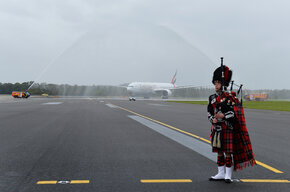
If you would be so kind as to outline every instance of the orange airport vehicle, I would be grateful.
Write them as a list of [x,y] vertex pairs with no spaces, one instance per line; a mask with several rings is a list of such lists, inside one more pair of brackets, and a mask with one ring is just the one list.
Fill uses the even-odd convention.
[[255,93],[251,94],[246,94],[244,98],[248,101],[265,101],[267,99],[268,95],[265,93]]
[[30,93],[26,91],[25,92],[13,91],[12,93],[12,97],[17,98],[28,98],[30,95]]

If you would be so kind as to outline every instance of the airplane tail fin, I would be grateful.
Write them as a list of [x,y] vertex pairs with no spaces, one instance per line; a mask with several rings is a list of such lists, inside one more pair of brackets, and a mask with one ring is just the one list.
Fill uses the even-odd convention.
[[177,69],[171,81],[171,85],[172,84],[175,86],[176,79],[177,71]]

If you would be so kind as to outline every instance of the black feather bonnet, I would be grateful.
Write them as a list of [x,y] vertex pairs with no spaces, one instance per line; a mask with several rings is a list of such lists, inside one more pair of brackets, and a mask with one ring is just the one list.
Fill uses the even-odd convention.
[[[230,67],[224,66],[223,65],[224,77],[224,86],[228,87],[230,83],[232,76],[232,71],[228,68]],[[222,82],[222,69],[223,68],[219,67],[214,71],[213,76],[212,82],[214,85],[214,81],[218,80],[218,81]]]

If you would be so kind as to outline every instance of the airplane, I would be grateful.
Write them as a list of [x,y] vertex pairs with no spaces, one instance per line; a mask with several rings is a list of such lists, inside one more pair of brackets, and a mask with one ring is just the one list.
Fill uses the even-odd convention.
[[126,87],[128,92],[130,96],[128,100],[133,101],[137,100],[133,97],[138,96],[142,96],[146,99],[151,98],[149,97],[155,94],[160,94],[163,96],[160,98],[164,99],[168,99],[168,97],[172,95],[172,90],[177,89],[184,88],[188,88],[193,87],[195,86],[187,86],[177,87],[175,86],[177,71],[176,71],[171,81],[171,83],[167,83],[149,82],[133,82],[131,83]]

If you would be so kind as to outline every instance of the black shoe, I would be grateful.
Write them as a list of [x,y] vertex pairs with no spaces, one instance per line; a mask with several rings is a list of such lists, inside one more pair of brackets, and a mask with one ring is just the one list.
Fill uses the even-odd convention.
[[227,183],[231,183],[234,182],[230,179],[225,179],[224,181]]
[[224,181],[224,179],[215,179],[211,177],[210,179],[209,177],[209,181]]

